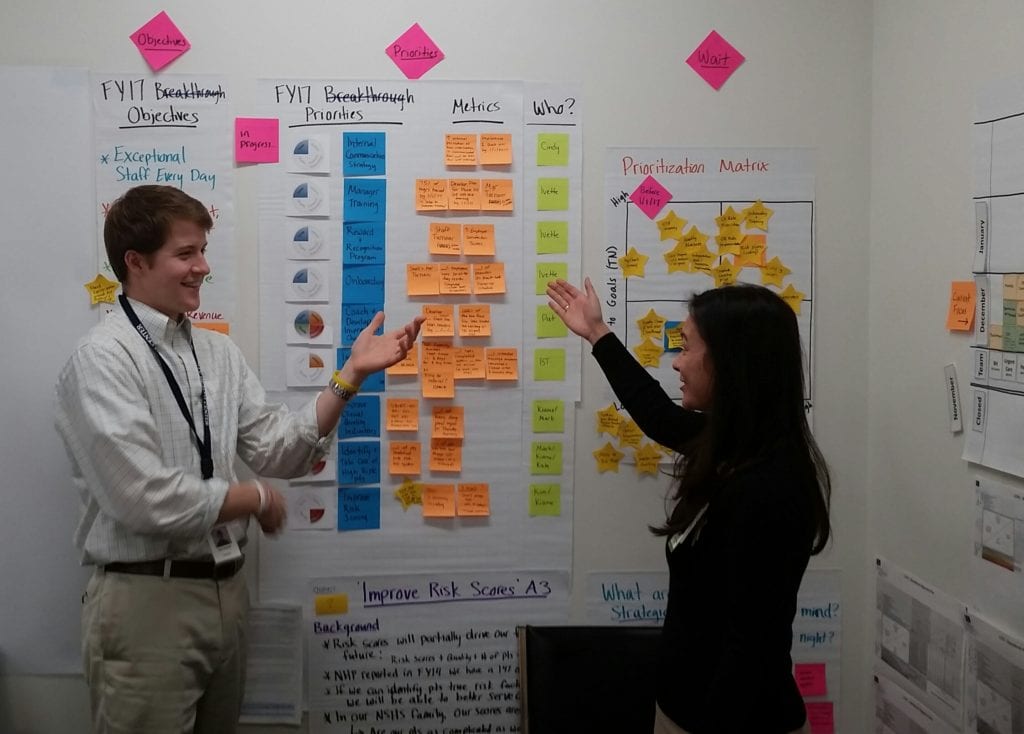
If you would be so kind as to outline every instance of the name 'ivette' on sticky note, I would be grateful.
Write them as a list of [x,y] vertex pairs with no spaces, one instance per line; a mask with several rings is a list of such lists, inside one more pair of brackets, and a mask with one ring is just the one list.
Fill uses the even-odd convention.
[[348,601],[347,594],[342,593],[340,594],[323,594],[315,596],[315,615],[320,616],[346,614],[348,611]]

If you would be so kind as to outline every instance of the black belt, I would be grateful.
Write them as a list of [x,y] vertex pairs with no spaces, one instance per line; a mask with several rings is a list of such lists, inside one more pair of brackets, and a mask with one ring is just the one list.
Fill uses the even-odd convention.
[[[233,577],[243,566],[245,560],[244,555],[238,559],[220,564],[216,564],[212,561],[182,560],[173,560],[169,562],[169,577],[177,578],[221,580]],[[156,576],[165,576],[165,561],[161,560],[140,562],[116,562],[107,564],[103,567],[106,572]]]

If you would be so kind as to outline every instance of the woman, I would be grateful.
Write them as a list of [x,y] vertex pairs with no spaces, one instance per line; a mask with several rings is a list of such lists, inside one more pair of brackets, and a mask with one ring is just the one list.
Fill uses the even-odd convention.
[[798,324],[792,309],[774,293],[760,286],[736,285],[707,291],[693,297],[683,329],[684,345],[671,365],[679,373],[683,404],[677,405],[617,339],[603,319],[598,296],[587,278],[583,292],[561,279],[548,284],[549,304],[573,332],[587,340],[619,400],[648,437],[676,451],[674,503],[664,525],[651,531],[665,538],[671,583],[658,672],[655,734],[780,734],[807,731],[805,708],[792,676],[790,652],[797,591],[810,556],[823,550],[830,536],[829,508],[830,482],[826,464],[810,432],[803,407],[803,372]]

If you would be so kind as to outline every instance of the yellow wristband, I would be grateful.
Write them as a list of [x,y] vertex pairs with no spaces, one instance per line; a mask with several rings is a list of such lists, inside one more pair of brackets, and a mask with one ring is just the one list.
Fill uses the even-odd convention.
[[348,399],[357,394],[359,388],[341,378],[341,370],[334,371],[331,381],[331,389],[334,394],[344,399]]

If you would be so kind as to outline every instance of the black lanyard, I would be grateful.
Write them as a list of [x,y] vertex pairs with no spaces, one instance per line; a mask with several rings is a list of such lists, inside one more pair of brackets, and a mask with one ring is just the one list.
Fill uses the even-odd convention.
[[147,330],[139,319],[127,298],[121,293],[119,300],[126,315],[132,325],[149,346],[157,360],[182,413],[191,430],[196,442],[200,458],[202,479],[210,479],[213,475],[212,444],[210,434],[209,414],[204,381],[191,337],[189,343],[199,376],[201,390],[200,394],[202,407],[204,436],[200,441],[192,415],[172,371],[161,356],[155,343]]

